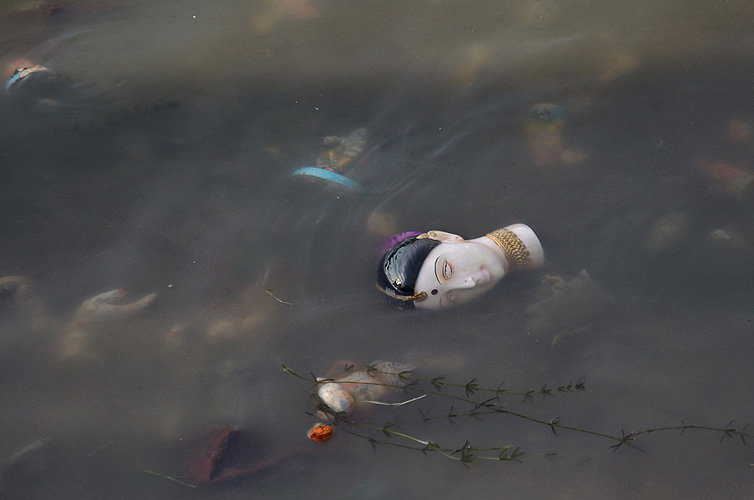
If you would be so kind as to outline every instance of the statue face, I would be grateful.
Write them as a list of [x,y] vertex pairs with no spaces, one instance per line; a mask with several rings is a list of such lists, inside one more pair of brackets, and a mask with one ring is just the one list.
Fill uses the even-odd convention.
[[416,282],[415,289],[417,293],[423,291],[427,293],[427,299],[415,302],[416,308],[433,309],[446,309],[469,301],[483,294],[495,285],[505,274],[503,261],[493,250],[473,240],[462,241],[446,241],[437,246],[429,253],[420,270]]

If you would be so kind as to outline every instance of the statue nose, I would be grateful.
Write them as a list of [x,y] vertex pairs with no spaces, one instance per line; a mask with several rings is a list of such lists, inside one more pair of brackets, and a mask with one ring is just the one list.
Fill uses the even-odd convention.
[[482,278],[473,276],[468,276],[463,282],[459,288],[471,288],[475,287]]
[[490,280],[488,272],[483,268],[467,276],[463,283],[459,288],[471,288],[482,285],[486,284]]

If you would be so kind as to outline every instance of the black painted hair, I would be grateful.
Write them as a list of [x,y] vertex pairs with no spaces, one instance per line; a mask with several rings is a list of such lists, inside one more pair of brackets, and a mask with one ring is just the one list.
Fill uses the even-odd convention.
[[415,283],[422,265],[430,251],[441,242],[426,238],[409,237],[385,253],[379,264],[377,284],[382,289],[393,293],[398,296],[410,296],[415,294]]

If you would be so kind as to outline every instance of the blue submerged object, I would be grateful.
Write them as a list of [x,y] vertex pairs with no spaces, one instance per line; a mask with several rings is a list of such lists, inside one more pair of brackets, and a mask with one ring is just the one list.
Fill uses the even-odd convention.
[[362,187],[356,182],[348,177],[333,171],[317,167],[305,167],[292,172],[294,177],[298,176],[316,179],[329,183],[333,183],[346,188],[352,192],[359,193],[363,191]]
[[5,91],[10,93],[10,89],[13,84],[17,81],[21,79],[20,73],[18,71],[6,82],[5,87]]
[[20,81],[35,73],[46,73],[51,76],[53,72],[47,68],[42,66],[37,65],[32,67],[26,68],[25,67],[17,68],[14,73],[6,83],[5,86],[5,91],[10,93],[12,88]]
[[293,172],[292,176],[313,179],[317,182],[340,187],[354,193],[363,193],[362,187],[355,181],[341,172],[357,164],[357,159],[361,156],[367,144],[368,130],[364,127],[355,130],[345,137],[335,136],[328,136],[323,139],[322,144],[325,148],[318,156],[314,166],[301,168]]
[[550,103],[540,103],[531,107],[528,116],[528,121],[534,123],[542,123],[563,122],[567,116],[566,109],[559,105]]

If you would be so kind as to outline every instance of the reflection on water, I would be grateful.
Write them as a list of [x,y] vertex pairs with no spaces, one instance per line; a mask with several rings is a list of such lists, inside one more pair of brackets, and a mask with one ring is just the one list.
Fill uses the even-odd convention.
[[[19,65],[48,67],[52,83],[12,88],[2,96],[0,212],[0,298],[3,494],[10,498],[177,498],[317,497],[356,498],[507,496],[530,498],[746,498],[754,492],[748,448],[715,433],[651,434],[639,442],[645,453],[610,451],[608,440],[551,429],[501,415],[404,427],[406,432],[450,446],[519,446],[527,453],[522,464],[475,462],[469,470],[448,459],[377,445],[342,432],[326,444],[314,445],[304,435],[313,422],[310,386],[280,369],[281,362],[303,374],[325,374],[335,363],[386,360],[415,365],[419,375],[527,390],[584,380],[588,391],[528,402],[505,400],[510,410],[610,434],[685,423],[718,427],[749,420],[754,249],[753,214],[745,185],[754,168],[754,108],[751,95],[752,6],[743,0],[713,7],[701,2],[488,2],[470,7],[450,2],[349,2],[324,0],[101,2],[78,0],[31,9],[25,1],[3,8],[0,20],[4,79]],[[506,281],[473,304],[441,314],[392,310],[374,288],[376,253],[385,237],[399,231],[439,229],[472,236],[515,222],[527,223],[540,235],[548,261],[541,270]],[[163,477],[185,480],[191,462],[207,451],[206,433],[231,425],[243,430],[260,469],[255,478],[194,489]],[[366,189],[358,193],[290,176],[297,169],[315,164],[326,136],[345,137],[362,126],[369,130],[367,148],[346,172]],[[375,425],[449,411],[442,399],[376,411],[365,418]],[[543,109],[559,111],[549,120],[536,119]]]

